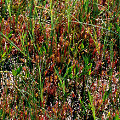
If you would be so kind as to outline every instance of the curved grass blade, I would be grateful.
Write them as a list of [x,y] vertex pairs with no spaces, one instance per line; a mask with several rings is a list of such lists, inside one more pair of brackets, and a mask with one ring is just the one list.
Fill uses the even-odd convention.
[[10,45],[14,46],[17,50],[21,52],[24,56],[31,60],[31,58],[24,53],[26,52],[24,52],[18,47],[6,36],[1,32],[0,33],[2,36],[2,37],[6,38],[6,40],[9,44],[10,42]]

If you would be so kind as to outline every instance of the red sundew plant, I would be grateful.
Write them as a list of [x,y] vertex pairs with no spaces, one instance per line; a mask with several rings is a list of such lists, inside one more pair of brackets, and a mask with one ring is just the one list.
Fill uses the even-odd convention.
[[89,1],[91,0],[82,1],[84,0],[66,0],[62,1],[58,0],[43,0],[45,1],[22,0],[18,1],[14,0],[1,0],[0,3],[1,14],[0,19],[0,63],[1,93],[0,98],[1,100],[0,119],[36,119],[44,120],[55,119],[60,119],[64,120],[68,119],[75,120],[79,119],[84,120],[95,119],[113,119],[118,120],[120,111],[119,106],[119,76],[120,72],[119,65],[119,42],[120,36],[119,23],[120,17],[119,19],[120,4],[118,0],[113,1],[109,0],[105,0],[99,1],[95,0]]

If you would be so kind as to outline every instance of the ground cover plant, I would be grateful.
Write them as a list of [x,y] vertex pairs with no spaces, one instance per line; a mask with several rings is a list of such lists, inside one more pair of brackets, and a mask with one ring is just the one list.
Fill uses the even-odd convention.
[[120,63],[119,59],[120,51],[120,0],[41,0],[1,0],[0,3],[0,84],[0,118],[3,120],[8,119],[21,120],[25,119],[36,120],[75,120],[116,120],[120,119],[120,96],[119,98],[120,90],[119,88],[120,84]]

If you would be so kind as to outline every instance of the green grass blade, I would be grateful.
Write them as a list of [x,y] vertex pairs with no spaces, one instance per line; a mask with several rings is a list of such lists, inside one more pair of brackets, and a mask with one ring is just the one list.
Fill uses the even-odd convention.
[[89,90],[88,89],[88,94],[90,102],[90,104],[93,115],[94,120],[96,120],[95,113],[95,106],[93,104],[92,96],[91,95]]
[[0,33],[2,36],[3,37],[7,39],[5,40],[9,43],[10,43],[11,46],[13,46],[19,51],[26,57],[31,60],[31,58],[24,53],[26,52],[24,52],[18,47],[6,36],[1,32]]

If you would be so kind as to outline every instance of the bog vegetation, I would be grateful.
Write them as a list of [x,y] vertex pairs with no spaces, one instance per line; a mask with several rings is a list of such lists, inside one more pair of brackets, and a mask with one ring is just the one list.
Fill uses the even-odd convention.
[[58,120],[65,120],[69,119],[74,120],[116,120],[120,119],[120,100],[119,96],[120,90],[119,88],[120,84],[120,80],[119,76],[120,70],[119,62],[120,48],[120,0],[1,0],[0,3],[0,73],[0,87],[1,91],[0,98],[0,118],[4,120],[6,119],[21,120],[25,119],[36,120]]

